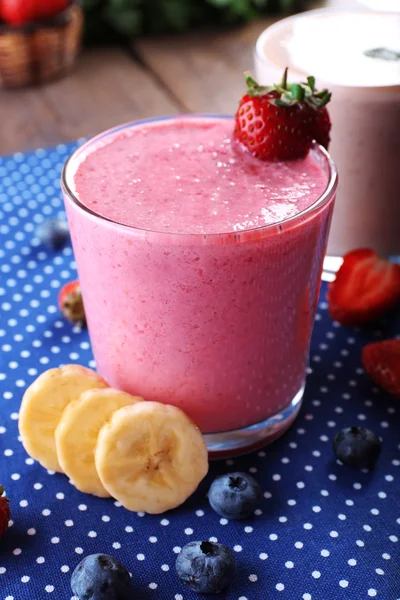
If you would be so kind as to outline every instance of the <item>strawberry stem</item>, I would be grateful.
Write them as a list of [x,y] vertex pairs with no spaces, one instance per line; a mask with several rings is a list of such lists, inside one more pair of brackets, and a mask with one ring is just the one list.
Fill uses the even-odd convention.
[[288,67],[286,67],[284,71],[280,87],[284,90],[287,90],[287,83]]
[[247,89],[247,95],[254,97],[260,97],[268,94],[273,91],[275,94],[271,96],[270,101],[279,107],[283,108],[292,106],[298,103],[303,103],[314,109],[319,109],[326,105],[331,99],[331,94],[326,88],[318,92],[315,87],[315,77],[311,76],[307,77],[307,81],[299,83],[288,83],[288,67],[286,67],[283,74],[280,84],[269,86],[261,86],[252,76],[250,72],[244,72]]

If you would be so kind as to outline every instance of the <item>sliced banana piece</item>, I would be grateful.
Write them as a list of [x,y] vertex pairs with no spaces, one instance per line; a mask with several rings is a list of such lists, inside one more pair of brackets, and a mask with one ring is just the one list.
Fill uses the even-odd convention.
[[109,385],[95,372],[85,367],[78,365],[67,365],[62,367],[49,370],[40,375],[25,392],[22,402],[19,415],[19,429],[24,447],[28,454],[47,469],[62,472],[57,456],[55,440],[55,431],[65,408],[71,401],[77,399],[82,392],[94,388],[105,388]]
[[202,434],[195,424],[179,409],[173,406],[147,401],[122,408],[114,413],[110,421],[100,430],[95,455],[96,467],[100,478],[106,490],[128,510],[158,514],[181,505],[196,489],[208,470],[208,453]]
[[109,497],[108,493],[102,484],[95,466],[94,454],[98,436],[101,428],[112,416],[114,412],[125,406],[134,404],[144,399],[112,388],[94,389],[83,392],[79,398],[69,403],[63,413],[55,433],[57,454],[60,465],[64,472],[71,480],[77,489],[85,493],[90,493],[100,497]]

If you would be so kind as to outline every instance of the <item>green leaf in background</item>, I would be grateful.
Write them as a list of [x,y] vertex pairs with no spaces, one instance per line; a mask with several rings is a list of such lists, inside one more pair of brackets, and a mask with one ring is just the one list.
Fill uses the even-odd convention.
[[231,0],[209,0],[209,3],[219,8],[225,8],[230,6],[231,4]]
[[257,11],[254,5],[253,0],[232,0],[230,8],[231,15],[234,19],[239,18],[245,20],[254,19],[257,15]]
[[121,10],[116,11],[111,7],[106,7],[103,13],[105,18],[117,32],[124,36],[133,37],[141,33],[142,29],[142,13],[139,8],[132,7],[130,8],[121,8]]
[[85,11],[90,11],[101,6],[102,2],[102,0],[81,0],[83,1],[81,3]]
[[135,9],[141,6],[143,4],[139,1],[135,0],[109,0],[105,2],[106,6],[110,11],[114,11],[116,12]]
[[86,39],[95,42],[108,42],[116,39],[131,38],[138,35],[168,32],[179,32],[208,24],[219,25],[246,22],[264,14],[300,10],[304,7],[306,0],[81,0],[86,14]]
[[160,19],[165,19],[165,24],[168,24],[173,30],[183,31],[190,25],[193,13],[193,9],[188,2],[182,2],[182,0],[166,0],[160,4],[159,8],[160,12]]

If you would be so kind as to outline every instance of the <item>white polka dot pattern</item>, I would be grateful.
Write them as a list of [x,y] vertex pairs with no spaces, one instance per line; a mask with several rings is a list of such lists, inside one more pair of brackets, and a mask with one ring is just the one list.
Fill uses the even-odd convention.
[[[64,476],[43,469],[24,453],[17,431],[18,409],[24,389],[45,369],[73,362],[95,367],[86,330],[70,326],[57,311],[57,294],[62,283],[77,276],[70,245],[56,254],[42,247],[34,235],[37,224],[48,218],[65,218],[59,187],[61,167],[74,145],[0,158],[0,405],[0,480],[11,499],[12,521],[0,549],[0,600],[29,600],[49,597],[71,600],[70,578],[73,568],[89,553],[102,552],[112,554],[126,564],[141,598],[160,600],[198,600],[198,596],[178,581],[173,564],[182,546],[197,538],[224,543],[232,548],[240,569],[224,600],[297,599],[307,600],[368,599],[395,600],[393,582],[398,581],[400,466],[400,407],[369,382],[360,365],[360,350],[363,343],[396,334],[395,324],[384,321],[379,329],[349,331],[330,321],[325,301],[320,301],[314,333],[304,407],[294,428],[272,446],[249,456],[212,464],[207,481],[183,507],[164,517],[129,513],[117,502],[86,496],[75,490]],[[263,487],[263,501],[251,521],[231,522],[213,513],[204,494],[214,476],[230,470],[243,470],[254,474]],[[371,428],[384,439],[383,452],[374,473],[351,471],[333,458],[330,441],[337,430],[354,423]]]

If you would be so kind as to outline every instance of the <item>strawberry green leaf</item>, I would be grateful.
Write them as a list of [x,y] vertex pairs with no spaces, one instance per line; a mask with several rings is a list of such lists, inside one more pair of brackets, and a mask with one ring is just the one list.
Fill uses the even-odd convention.
[[294,99],[299,101],[301,102],[304,100],[305,96],[305,90],[303,86],[299,84],[292,84],[291,87],[291,92]]
[[307,79],[307,81],[308,85],[312,92],[314,92],[315,88],[315,77],[311,76],[310,75]]

